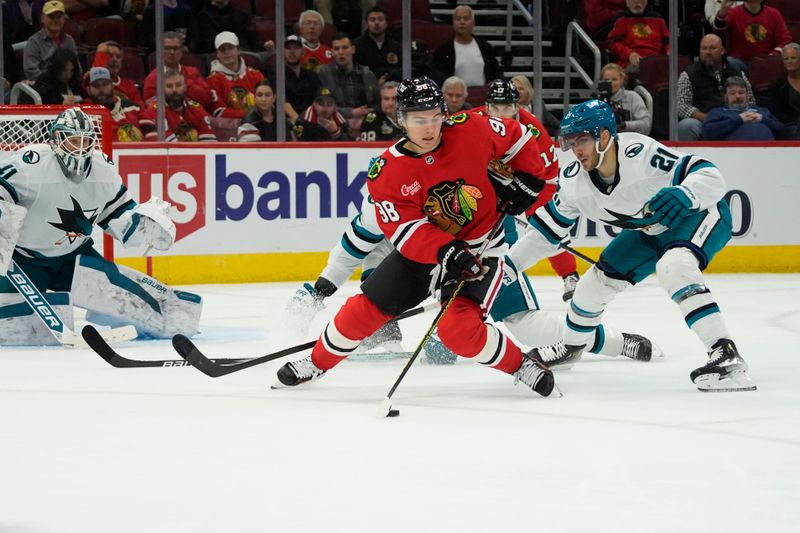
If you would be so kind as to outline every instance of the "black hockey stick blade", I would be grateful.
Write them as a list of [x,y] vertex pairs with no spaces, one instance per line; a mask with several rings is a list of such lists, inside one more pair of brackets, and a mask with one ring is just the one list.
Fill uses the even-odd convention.
[[186,361],[189,365],[193,366],[210,377],[219,377],[286,356],[311,348],[315,345],[316,341],[312,341],[291,347],[260,357],[244,360],[231,364],[219,364],[219,360],[215,361],[206,357],[189,338],[179,334],[173,337],[172,342],[174,348]]
[[[103,358],[107,363],[116,368],[134,368],[157,367],[180,367],[189,366],[188,362],[182,359],[158,360],[136,360],[127,358],[116,352],[93,326],[87,324],[81,332],[83,338],[91,349]],[[219,359],[215,362],[224,363],[235,363],[243,361],[243,359]]]
[[[219,377],[299,352],[313,347],[317,341],[311,341],[256,358],[244,359],[232,364],[219,364],[221,360],[212,360],[205,356],[199,348],[189,339],[182,335],[175,335],[172,341],[174,349],[191,365],[210,377]],[[421,314],[430,309],[438,307],[438,303],[432,302],[407,311],[397,316],[395,320],[400,320]]]

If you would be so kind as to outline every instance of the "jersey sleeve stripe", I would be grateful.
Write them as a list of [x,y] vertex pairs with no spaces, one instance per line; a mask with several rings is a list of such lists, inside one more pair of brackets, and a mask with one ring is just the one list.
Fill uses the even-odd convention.
[[529,223],[536,229],[552,244],[556,245],[560,243],[562,239],[539,217],[537,213],[535,213],[529,217]]
[[687,174],[688,163],[691,157],[689,156],[684,156],[679,162],[676,168],[673,176],[672,185],[675,186],[681,184],[684,180]]
[[119,206],[97,223],[102,229],[107,229],[109,222],[114,219],[119,217],[123,213],[128,210],[133,209],[137,204],[131,199],[130,199],[123,203]]
[[13,202],[17,205],[19,202],[19,196],[14,186],[12,185],[2,177],[0,177],[0,199],[4,196],[3,192],[5,191]]
[[521,127],[522,134],[515,144],[507,151],[501,159],[502,163],[507,163],[516,156],[516,155],[522,148],[532,137],[532,133],[525,125],[519,124],[520,129]]
[[342,234],[341,245],[347,253],[352,256],[359,259],[364,259],[368,254],[372,250],[366,251],[361,249],[356,246],[352,241],[347,234]]
[[575,223],[577,219],[571,219],[561,214],[558,210],[555,204],[551,201],[544,205],[546,211],[550,216],[554,222],[563,228],[566,229],[570,228]]
[[[381,242],[384,238],[383,234],[377,234],[373,233],[368,230],[355,219],[351,221],[351,226],[355,235],[359,238],[365,241],[375,244]],[[360,219],[360,215],[358,218]]]
[[701,159],[694,162],[689,168],[687,172],[687,175],[705,168],[716,168],[715,164],[703,159]]
[[120,186],[120,188],[118,192],[112,200],[108,202],[104,205],[103,210],[107,209],[115,203],[119,201],[125,194],[127,190],[124,186]]
[[421,226],[428,223],[427,219],[418,219],[406,223],[398,227],[398,229],[391,240],[393,245],[402,253],[402,247]]

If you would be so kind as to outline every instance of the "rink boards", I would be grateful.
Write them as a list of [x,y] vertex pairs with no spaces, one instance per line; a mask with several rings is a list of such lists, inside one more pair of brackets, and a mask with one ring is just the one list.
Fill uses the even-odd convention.
[[[176,246],[145,261],[142,250],[126,250],[117,245],[113,252],[119,262],[144,270],[171,284],[300,280],[315,279],[327,260],[327,252],[335,245],[351,218],[356,214],[366,190],[365,182],[370,160],[381,153],[385,145],[360,143],[306,143],[264,144],[212,143],[132,144],[115,144],[114,157],[122,176],[136,200],[145,201],[153,195],[163,196],[175,206],[172,213],[178,227]],[[721,169],[728,185],[728,197],[733,213],[734,238],[709,266],[709,272],[800,272],[800,224],[793,218],[800,195],[798,170],[800,143],[761,144],[753,143],[704,143],[690,146],[673,145],[678,149],[705,157]],[[577,226],[572,244],[594,258],[616,233],[616,228],[582,219]],[[530,270],[535,274],[552,274],[546,261]],[[570,154],[558,153],[564,164]]]

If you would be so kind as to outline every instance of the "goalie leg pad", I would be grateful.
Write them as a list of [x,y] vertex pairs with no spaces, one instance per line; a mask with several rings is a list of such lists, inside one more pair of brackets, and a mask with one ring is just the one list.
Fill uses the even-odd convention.
[[26,208],[0,199],[0,275],[5,275],[10,265],[13,252],[15,248],[24,219],[27,213]]
[[[0,293],[0,346],[36,346],[51,345],[58,346],[59,343],[50,331],[33,311],[20,294],[14,293]],[[52,292],[44,294],[44,297],[64,324],[74,331],[73,309],[70,300],[70,294],[66,292]]]
[[118,325],[133,324],[141,335],[157,338],[169,338],[178,333],[188,336],[197,334],[203,301],[199,295],[173,289],[153,278],[132,269],[89,256],[80,256],[76,262],[72,286],[72,298],[75,305],[109,318],[105,323]]

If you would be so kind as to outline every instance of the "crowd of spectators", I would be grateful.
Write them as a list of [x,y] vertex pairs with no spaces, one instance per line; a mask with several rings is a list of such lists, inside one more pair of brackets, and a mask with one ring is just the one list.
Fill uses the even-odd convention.
[[[116,140],[155,140],[156,82],[153,2],[144,0],[116,3],[105,0],[7,0],[3,5],[5,76],[11,83],[22,80],[38,92],[43,104],[97,103],[108,108],[114,120]],[[800,51],[780,7],[791,0],[685,0],[681,20],[701,21],[704,29],[678,78],[677,108],[680,140],[758,138],[797,139],[800,110]],[[259,0],[165,0],[163,42],[168,140],[276,140],[277,123],[272,14],[262,11],[275,4]],[[402,131],[396,120],[396,88],[401,76],[403,50],[396,38],[399,20],[392,20],[380,0],[338,3],[329,0],[298,0],[290,5],[309,7],[288,19],[284,48],[287,140],[383,140],[400,137]],[[663,121],[663,85],[648,84],[653,69],[645,65],[670,53],[665,0],[576,0],[576,17],[605,53],[598,94],[615,108],[619,130],[657,134],[659,120]],[[475,14],[470,6],[452,4],[452,24],[432,46],[419,38],[411,43],[412,75],[428,75],[442,86],[450,113],[469,109],[490,81],[503,76],[503,66],[489,41],[475,33]],[[530,110],[536,97],[530,78],[519,75],[512,79],[520,93],[520,106]],[[333,27],[342,8],[355,12],[361,23],[358,32],[342,33]],[[558,135],[558,118],[545,109],[541,120],[551,135]],[[103,38],[89,38],[90,28],[109,26]],[[722,119],[742,122],[729,132]],[[800,8],[789,22],[800,27]]]

